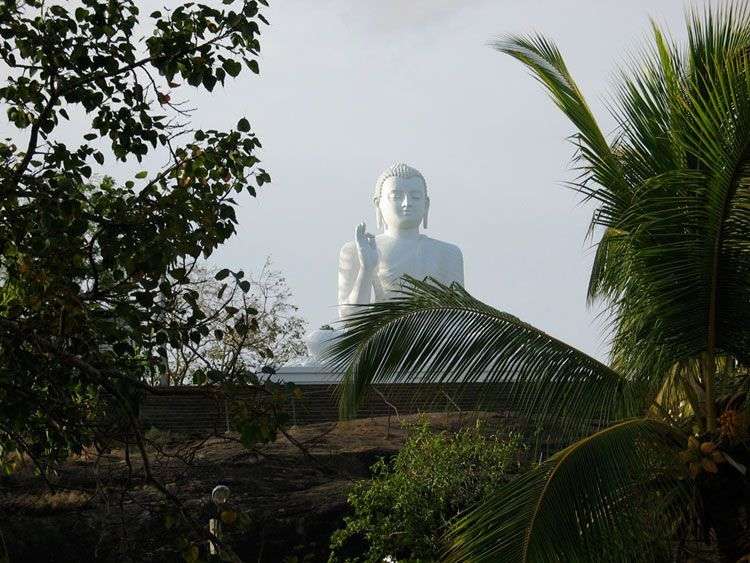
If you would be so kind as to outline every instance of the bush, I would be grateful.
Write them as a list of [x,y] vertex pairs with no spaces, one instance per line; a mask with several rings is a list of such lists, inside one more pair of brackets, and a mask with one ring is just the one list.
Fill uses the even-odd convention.
[[176,444],[184,443],[190,440],[186,435],[168,430],[158,428],[151,426],[144,434],[144,439],[147,445],[153,448],[161,448]]
[[519,435],[501,436],[487,432],[479,420],[475,425],[455,433],[432,431],[425,419],[410,428],[409,437],[402,449],[390,463],[382,458],[372,466],[372,479],[355,486],[348,499],[354,514],[345,518],[345,527],[332,535],[329,563],[360,561],[375,562],[388,561],[432,561],[441,553],[441,536],[447,523],[457,515],[487,496],[500,484],[508,480],[510,471],[518,469],[521,448]]

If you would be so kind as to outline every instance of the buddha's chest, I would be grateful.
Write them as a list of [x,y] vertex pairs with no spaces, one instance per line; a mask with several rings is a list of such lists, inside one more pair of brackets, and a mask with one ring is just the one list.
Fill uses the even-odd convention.
[[379,255],[378,274],[382,281],[387,285],[394,283],[402,276],[406,274],[419,279],[429,275],[434,275],[435,265],[434,257],[430,257],[430,253],[421,240],[407,242],[399,241],[378,242],[377,246]]

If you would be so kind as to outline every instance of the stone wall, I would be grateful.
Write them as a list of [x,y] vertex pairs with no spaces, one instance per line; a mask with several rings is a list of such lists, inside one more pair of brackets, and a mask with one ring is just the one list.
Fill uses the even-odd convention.
[[[439,412],[473,410],[504,411],[510,409],[507,387],[500,384],[478,383],[464,385],[454,384],[411,384],[387,383],[375,385],[371,388],[358,412],[360,418],[422,412]],[[175,432],[190,433],[223,432],[232,425],[226,412],[228,401],[222,393],[212,388],[184,386],[155,388],[153,393],[146,393],[141,408],[140,416],[145,428],[154,427]],[[298,425],[333,421],[338,420],[338,409],[335,384],[318,383],[295,383],[301,392],[301,398],[288,397],[287,411],[293,423]],[[251,386],[231,390],[232,401],[256,400],[257,396]]]

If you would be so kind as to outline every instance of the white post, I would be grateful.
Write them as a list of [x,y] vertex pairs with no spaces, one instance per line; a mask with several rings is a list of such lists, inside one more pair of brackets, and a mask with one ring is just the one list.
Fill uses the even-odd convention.
[[[209,532],[218,538],[221,538],[221,524],[219,519],[215,518],[211,518],[209,521]],[[219,548],[213,541],[209,541],[209,550],[211,555],[219,555]]]
[[[217,514],[220,518],[222,506],[228,501],[230,493],[230,489],[224,485],[218,485],[212,490],[211,497],[217,509]],[[221,539],[221,522],[219,518],[211,518],[209,521],[209,532],[213,534],[217,539]],[[215,545],[213,541],[209,541],[209,549],[211,555],[219,555],[219,546]]]

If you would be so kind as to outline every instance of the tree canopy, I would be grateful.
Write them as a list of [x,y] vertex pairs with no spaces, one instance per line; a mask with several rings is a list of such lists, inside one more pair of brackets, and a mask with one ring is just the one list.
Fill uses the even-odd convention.
[[[157,371],[166,369],[167,349],[199,344],[209,331],[190,277],[197,259],[208,257],[237,230],[236,196],[244,192],[253,196],[271,178],[259,165],[257,151],[261,145],[246,117],[239,116],[235,127],[227,131],[195,128],[184,100],[197,89],[212,92],[247,70],[257,74],[264,0],[225,1],[216,7],[189,2],[143,14],[135,1],[85,0],[71,4],[32,1],[4,1],[0,7],[0,101],[15,132],[0,144],[0,452],[18,448],[43,464],[95,440],[106,421],[133,423],[139,391]],[[158,170],[144,170],[124,179],[132,164],[154,153],[168,162]],[[244,291],[248,289],[243,272],[226,270],[221,275]],[[239,332],[250,330],[251,320],[241,313],[232,322]],[[69,123],[86,124],[87,132],[71,141]],[[187,314],[171,315],[166,308],[176,301],[185,304]]]

